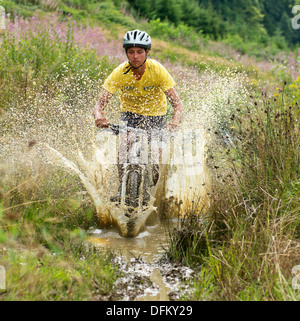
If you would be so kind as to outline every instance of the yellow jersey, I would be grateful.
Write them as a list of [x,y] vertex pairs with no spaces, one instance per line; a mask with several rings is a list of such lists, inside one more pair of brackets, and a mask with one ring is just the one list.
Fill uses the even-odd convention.
[[140,80],[137,81],[131,69],[127,74],[123,74],[128,70],[129,63],[127,62],[121,64],[113,71],[103,84],[103,88],[114,95],[119,88],[120,90],[121,111],[127,111],[147,116],[156,116],[165,115],[167,111],[167,102],[164,92],[175,86],[175,83],[173,79],[166,69],[158,62],[152,59],[146,59],[146,69]]

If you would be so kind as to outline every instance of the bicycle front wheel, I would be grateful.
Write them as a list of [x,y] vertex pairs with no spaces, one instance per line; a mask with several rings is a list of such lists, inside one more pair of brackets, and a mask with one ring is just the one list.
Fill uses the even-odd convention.
[[127,183],[127,200],[128,204],[127,205],[132,207],[137,208],[139,204],[139,173],[135,171],[131,171],[128,176]]

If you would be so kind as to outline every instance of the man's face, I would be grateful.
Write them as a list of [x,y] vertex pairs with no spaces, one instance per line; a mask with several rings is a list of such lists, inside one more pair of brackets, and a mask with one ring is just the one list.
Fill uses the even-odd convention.
[[146,49],[139,47],[131,47],[127,49],[127,55],[128,59],[134,68],[135,67],[139,67],[145,60],[149,50],[148,49],[144,50]]

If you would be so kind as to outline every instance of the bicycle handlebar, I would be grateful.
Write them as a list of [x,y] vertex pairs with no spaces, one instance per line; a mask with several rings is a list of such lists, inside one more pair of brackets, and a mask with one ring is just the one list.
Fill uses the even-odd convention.
[[[112,130],[113,134],[117,135],[121,132],[125,132],[126,130],[126,129],[121,127],[120,129],[120,125],[112,124],[113,123],[108,123],[108,127],[106,129]],[[173,135],[178,131],[173,131],[171,132],[167,130],[165,131],[168,133],[172,136]],[[134,130],[134,128],[128,127],[127,128],[127,132],[131,132],[129,131]]]
[[109,123],[108,124],[108,128],[116,135],[118,135],[120,131],[120,126],[118,125],[113,124]]

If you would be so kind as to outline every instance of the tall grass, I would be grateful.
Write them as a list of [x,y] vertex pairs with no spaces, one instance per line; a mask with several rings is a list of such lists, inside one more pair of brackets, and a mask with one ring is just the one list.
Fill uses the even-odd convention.
[[182,221],[180,227],[171,233],[172,246],[168,256],[172,259],[181,261],[200,269],[197,277],[194,282],[195,293],[190,298],[198,300],[208,299],[215,300],[299,300],[299,292],[292,287],[292,267],[299,265],[300,251],[300,181],[299,170],[300,166],[299,141],[299,105],[289,98],[286,86],[283,84],[278,95],[269,97],[263,92],[261,97],[253,100],[253,104],[231,116],[231,137],[233,141],[231,147],[215,145],[210,157],[211,171],[214,178],[211,194],[211,206],[208,213],[203,213],[201,224],[194,222],[199,222],[199,218],[193,220],[187,219]]
[[19,300],[101,300],[111,295],[113,284],[119,272],[111,262],[113,254],[106,251],[101,252],[85,243],[86,232],[89,227],[97,225],[96,216],[92,209],[89,198],[82,195],[80,183],[73,177],[59,170],[43,171],[33,174],[23,168],[16,171],[15,176],[12,172],[3,174],[0,187],[1,191],[0,224],[0,264],[6,269],[6,288],[0,291],[0,300],[14,301]]

